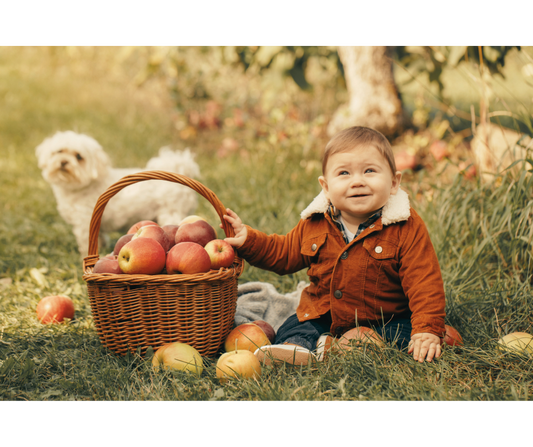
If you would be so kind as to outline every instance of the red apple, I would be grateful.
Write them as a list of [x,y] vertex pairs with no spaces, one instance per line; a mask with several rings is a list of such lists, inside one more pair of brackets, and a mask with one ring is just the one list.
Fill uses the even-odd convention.
[[364,326],[360,326],[351,329],[342,335],[338,341],[338,345],[341,350],[350,350],[354,346],[361,346],[361,343],[371,343],[380,346],[384,346],[384,342],[382,338],[372,329]]
[[165,225],[161,227],[165,232],[169,241],[170,244],[169,249],[173,246],[175,245],[175,235],[179,227],[179,225],[175,225],[169,224],[170,225]]
[[165,266],[166,258],[166,254],[162,246],[154,239],[143,237],[133,239],[123,246],[119,253],[118,258],[120,269],[127,274],[157,274],[161,272]]
[[141,228],[142,226],[151,225],[158,225],[156,222],[148,220],[144,220],[138,222],[132,226],[130,228],[127,233],[129,234],[133,233],[133,234],[137,232],[137,230]]
[[198,351],[193,347],[187,344],[178,342],[174,342],[165,345],[159,348],[153,356],[152,363],[157,371],[161,365],[163,369],[172,369],[176,370],[189,371],[200,376],[203,370],[203,363],[202,358]]
[[463,340],[461,336],[458,331],[454,328],[448,325],[445,325],[446,331],[444,337],[441,342],[441,344],[445,343],[450,346],[459,346],[463,345]]
[[216,234],[214,228],[210,224],[203,220],[199,220],[192,223],[181,224],[176,234],[175,239],[176,244],[183,242],[194,242],[201,245],[203,247],[210,241],[216,239]]
[[402,171],[408,169],[414,169],[417,165],[416,157],[406,151],[403,151],[395,155],[395,159],[396,165],[397,170]]
[[205,244],[205,249],[210,257],[211,263],[211,269],[218,270],[221,268],[227,268],[231,266],[235,258],[235,253],[233,248],[230,244],[223,240],[219,239],[215,239]]
[[163,229],[157,225],[147,225],[143,226],[133,235],[132,240],[139,238],[150,238],[156,240],[162,246],[165,251],[165,253],[169,251],[170,245],[167,235]]
[[437,140],[432,143],[430,147],[430,151],[433,156],[436,160],[436,161],[440,161],[445,158],[450,156],[450,151],[449,153],[448,147],[445,141],[441,140]]
[[123,273],[119,265],[118,261],[118,257],[114,256],[112,257],[105,257],[98,260],[95,264],[93,269],[93,273],[104,273],[121,274]]
[[114,248],[113,253],[114,255],[118,256],[120,250],[125,244],[131,240],[135,233],[128,233],[128,234],[121,236],[117,241]]
[[221,355],[216,364],[216,375],[222,384],[230,378],[258,378],[261,374],[261,364],[255,355],[250,350],[235,350]]
[[247,350],[254,352],[261,347],[270,344],[270,340],[262,329],[258,325],[251,323],[245,323],[236,327],[230,332],[226,338],[224,346],[226,351]]
[[65,318],[72,319],[74,318],[75,310],[73,302],[69,297],[58,295],[54,295],[50,296],[47,296],[41,299],[36,308],[37,316],[41,323],[45,324],[62,322]]
[[261,328],[265,333],[272,344],[275,342],[276,333],[273,327],[267,322],[263,320],[257,320],[252,322]]
[[191,215],[186,217],[181,221],[179,223],[180,226],[184,224],[189,223],[195,222],[199,220],[208,221],[204,218],[196,215]]
[[469,160],[467,160],[460,163],[459,162],[458,168],[461,173],[468,179],[472,179],[476,177],[477,173],[476,166]]
[[192,242],[181,242],[173,246],[168,252],[166,262],[166,269],[168,274],[174,274],[178,273],[187,274],[205,273],[209,271],[211,267],[211,262],[209,256],[204,248],[199,244]]

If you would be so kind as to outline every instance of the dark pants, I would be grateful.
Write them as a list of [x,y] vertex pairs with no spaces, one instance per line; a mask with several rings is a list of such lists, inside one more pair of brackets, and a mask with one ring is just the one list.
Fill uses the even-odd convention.
[[[289,343],[293,343],[308,349],[314,352],[318,340],[321,335],[330,332],[332,322],[330,313],[329,312],[317,319],[300,323],[295,314],[288,318],[280,327],[277,332],[275,344]],[[403,349],[407,347],[410,339],[411,329],[411,323],[410,318],[396,318],[384,324],[380,325],[372,325],[373,329],[388,342],[395,342],[399,349]]]

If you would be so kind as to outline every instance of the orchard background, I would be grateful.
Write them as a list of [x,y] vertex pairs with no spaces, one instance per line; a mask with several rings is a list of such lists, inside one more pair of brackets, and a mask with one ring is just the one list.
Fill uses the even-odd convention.
[[[510,401],[529,401],[533,393],[533,363],[527,354],[501,352],[496,343],[500,336],[515,331],[533,332],[532,253],[533,176],[523,162],[484,179],[468,170],[474,163],[470,142],[481,117],[527,136],[533,135],[533,48],[480,48],[400,47],[392,52],[394,78],[410,123],[391,137],[396,154],[413,157],[417,162],[404,172],[403,186],[427,224],[441,264],[447,299],[447,323],[461,331],[465,344],[462,348],[446,348],[438,362],[420,364],[395,348],[357,352],[312,368],[265,368],[259,381],[232,381],[222,386],[215,377],[215,359],[207,359],[204,375],[153,371],[150,362],[135,355],[119,358],[102,347],[95,330],[74,237],[57,212],[51,188],[42,178],[34,154],[35,146],[59,129],[88,133],[102,144],[117,167],[143,166],[165,144],[178,149],[191,148],[202,170],[201,182],[214,191],[225,205],[236,210],[245,222],[266,232],[286,233],[298,222],[299,214],[319,191],[320,159],[332,117],[350,97],[335,47],[0,47],[0,398],[4,401]],[[68,324],[41,326],[34,313],[39,299],[50,294],[66,294],[76,302],[76,319]],[[281,277],[247,266],[240,280],[272,282],[282,293],[293,291],[306,272]],[[216,214],[202,198],[197,212],[216,222]],[[448,156],[441,158],[432,147],[445,148]],[[109,252],[113,241],[100,252]]]

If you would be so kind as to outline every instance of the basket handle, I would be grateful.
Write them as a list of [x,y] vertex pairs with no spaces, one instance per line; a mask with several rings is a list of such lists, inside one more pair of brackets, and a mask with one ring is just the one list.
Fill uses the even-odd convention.
[[99,198],[94,208],[90,224],[89,237],[88,255],[84,260],[84,270],[89,258],[98,257],[98,239],[100,228],[102,215],[109,200],[124,188],[135,183],[150,180],[163,180],[178,183],[188,187],[200,194],[210,202],[219,216],[222,224],[223,229],[227,237],[232,237],[235,235],[233,227],[222,217],[226,212],[226,208],[214,193],[199,182],[186,176],[165,171],[143,171],[135,174],[127,175],[109,187]]

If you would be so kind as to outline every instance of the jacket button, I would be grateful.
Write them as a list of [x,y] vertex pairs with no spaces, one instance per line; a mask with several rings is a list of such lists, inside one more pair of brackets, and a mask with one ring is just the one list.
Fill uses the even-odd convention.
[[316,251],[317,249],[317,245],[315,244],[314,243],[311,247],[312,251]]
[[380,252],[381,254],[383,250],[381,246],[377,246],[376,248],[375,246],[375,252],[379,254]]
[[336,290],[334,293],[334,297],[338,299],[342,298],[342,292],[340,290]]
[[345,252],[341,255],[341,259],[343,260],[347,259],[348,255],[348,252],[347,251]]

